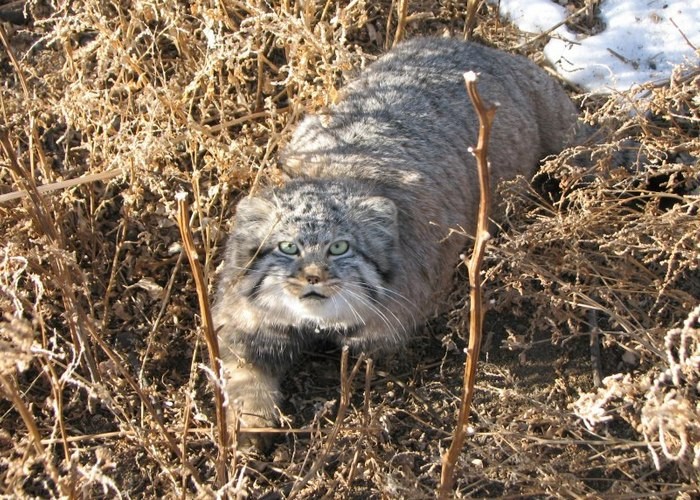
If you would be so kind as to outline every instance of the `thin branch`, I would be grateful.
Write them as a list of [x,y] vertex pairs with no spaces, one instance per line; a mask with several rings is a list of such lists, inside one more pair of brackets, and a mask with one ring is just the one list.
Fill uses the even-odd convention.
[[227,481],[227,471],[226,467],[228,440],[224,402],[223,385],[220,380],[221,374],[221,367],[218,340],[215,333],[208,300],[207,286],[189,225],[188,217],[189,211],[186,195],[180,193],[177,197],[178,207],[178,215],[177,220],[183,243],[183,247],[190,263],[196,287],[200,310],[203,331],[208,348],[210,365],[213,372],[218,379],[213,387],[215,399],[216,414],[218,434],[218,455],[216,464],[217,472],[217,487],[221,488]]
[[454,469],[458,458],[462,450],[466,435],[473,394],[482,335],[483,309],[481,287],[481,267],[487,243],[490,238],[489,230],[489,217],[491,193],[487,159],[487,150],[491,128],[496,110],[495,106],[486,106],[478,93],[476,86],[476,73],[469,72],[464,74],[467,89],[479,119],[479,134],[477,146],[474,152],[476,158],[480,190],[480,201],[474,248],[468,265],[470,288],[470,314],[469,337],[463,382],[463,389],[458,418],[451,444],[443,458],[439,498],[446,498],[451,494],[454,482]]
[[[158,428],[161,434],[165,439],[165,443],[173,454],[177,457],[192,477],[194,482],[208,493],[210,493],[209,489],[202,481],[199,472],[193,465],[185,461],[180,452],[181,451],[174,437],[174,433],[166,425],[162,417],[162,412],[156,408],[151,398],[146,394],[137,381],[131,374],[128,368],[129,364],[109,346],[102,337],[97,335],[92,337],[97,345],[110,360],[112,366],[137,395]],[[152,431],[147,428],[143,428],[147,433]],[[149,436],[148,443],[153,440]]]
[[589,328],[590,339],[589,343],[590,347],[590,357],[594,386],[598,388],[602,387],[602,362],[600,344],[600,329],[598,325],[597,312],[595,309],[589,309],[587,313]]
[[465,40],[471,40],[473,37],[473,33],[477,23],[477,12],[482,0],[467,0],[467,10],[466,15],[464,36]]
[[61,253],[66,247],[64,239],[44,199],[38,191],[33,177],[19,160],[8,135],[5,131],[0,131],[0,146],[8,161],[9,169],[15,177],[16,181],[28,194],[31,204],[30,212],[37,231],[46,236],[51,243],[52,250],[50,264],[61,288],[66,313],[65,318],[69,328],[73,344],[84,357],[92,381],[99,382],[101,378],[92,348],[87,334],[97,337],[92,318],[86,313],[79,303],[75,292],[78,284],[75,277]]
[[18,390],[13,382],[0,373],[0,388],[8,400],[12,402],[13,408],[18,411],[31,437],[31,441],[37,455],[42,458],[52,479],[61,492],[65,494],[62,483],[59,479],[59,473],[52,461],[52,458],[46,454],[46,451],[42,443],[41,435],[33,415],[24,403]]
[[405,27],[407,20],[408,0],[399,0],[399,4],[397,8],[398,12],[397,28],[395,33],[392,47],[394,47],[403,39],[404,35]]
[[571,21],[589,9],[589,5],[585,3],[585,5],[574,12],[561,21],[555,24],[548,29],[538,34],[532,39],[526,40],[517,46],[512,49],[515,51],[519,50],[540,40],[547,37],[553,32],[560,27]]
[[[72,179],[60,181],[53,183],[40,185],[36,187],[37,193],[44,193],[56,190],[60,190],[79,185],[109,179],[116,177],[122,173],[122,169],[114,169],[106,171],[87,175]],[[25,190],[20,190],[0,195],[0,203],[4,203],[13,200],[29,196],[29,193]]]

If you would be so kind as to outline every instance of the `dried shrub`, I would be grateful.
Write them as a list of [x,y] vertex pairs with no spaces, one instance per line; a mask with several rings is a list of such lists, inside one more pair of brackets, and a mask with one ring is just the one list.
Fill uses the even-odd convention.
[[541,331],[551,332],[553,343],[567,343],[580,336],[598,335],[605,352],[604,386],[593,393],[583,392],[573,407],[588,425],[607,422],[609,428],[616,418],[629,422],[637,432],[637,438],[647,443],[655,466],[661,470],[660,455],[677,463],[687,480],[697,479],[697,425],[700,406],[694,387],[700,368],[693,356],[696,312],[690,313],[700,302],[700,186],[697,90],[700,79],[697,73],[677,71],[669,85],[633,91],[611,98],[587,117],[590,122],[616,131],[606,133],[603,141],[574,148],[545,163],[540,173],[539,189],[517,182],[504,188],[509,222],[492,254],[487,278],[493,282],[492,296],[496,310],[527,318],[504,342],[512,349],[534,350]]
[[[288,425],[305,431],[286,434],[270,456],[238,455],[229,465],[229,484],[216,487],[214,415],[195,290],[183,256],[175,218],[176,192],[188,192],[192,201],[192,223],[210,286],[215,280],[218,255],[237,198],[262,182],[274,182],[277,153],[305,109],[313,111],[332,103],[344,82],[389,47],[400,22],[407,36],[464,32],[464,2],[411,1],[402,21],[393,2],[143,1],[28,1],[29,25],[3,24],[11,50],[0,52],[2,137],[13,153],[0,152],[0,289],[3,398],[0,402],[0,493],[15,496],[212,496],[218,493],[255,497],[270,494],[341,497],[433,497],[439,478],[440,458],[450,439],[460,383],[462,354],[445,350],[427,334],[405,356],[356,377],[330,451],[325,445],[338,413],[338,357],[312,358],[286,382],[297,389],[287,406]],[[475,400],[474,431],[458,464],[458,492],[461,496],[642,494],[687,494],[695,489],[697,450],[697,323],[682,324],[698,302],[698,75],[680,73],[670,84],[608,99],[581,97],[587,120],[605,129],[599,142],[570,150],[544,165],[539,191],[515,184],[504,192],[507,220],[489,255],[486,285],[496,314],[488,321],[507,347],[527,350],[523,356],[488,345]],[[565,366],[580,359],[565,349],[598,330],[608,391],[599,397],[588,374]],[[475,37],[506,49],[521,44],[521,34],[496,19],[492,5],[480,6]],[[554,374],[544,383],[530,381],[531,362],[552,338],[556,345],[547,361]],[[447,324],[459,334],[446,339],[461,347],[463,287]],[[13,198],[36,185],[43,186],[42,196]],[[431,327],[440,338],[449,328],[439,319]],[[606,427],[607,436],[593,434],[586,424]]]

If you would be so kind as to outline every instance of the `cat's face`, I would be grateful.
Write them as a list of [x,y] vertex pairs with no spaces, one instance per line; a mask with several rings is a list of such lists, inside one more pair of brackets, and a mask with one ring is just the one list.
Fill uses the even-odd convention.
[[267,198],[246,198],[238,204],[235,229],[229,244],[226,266],[234,266],[240,272],[236,288],[255,306],[264,311],[268,319],[276,323],[289,325],[314,324],[322,328],[350,327],[363,324],[370,318],[391,322],[386,302],[395,270],[395,255],[398,236],[396,207],[389,199],[375,196],[364,197],[355,195],[333,183],[297,182]]

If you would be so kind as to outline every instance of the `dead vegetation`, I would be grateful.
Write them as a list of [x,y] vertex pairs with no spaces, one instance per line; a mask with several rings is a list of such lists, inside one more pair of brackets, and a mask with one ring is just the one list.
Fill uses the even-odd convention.
[[[341,378],[338,353],[311,357],[285,382],[293,395],[284,409],[291,429],[268,456],[229,454],[226,483],[217,483],[216,417],[195,287],[176,224],[177,192],[189,193],[193,229],[207,282],[214,283],[217,254],[237,199],[260,181],[274,180],[276,153],[303,112],[330,104],[344,81],[390,46],[400,22],[406,36],[464,32],[464,2],[408,2],[405,19],[390,2],[146,1],[28,1],[28,24],[2,24],[7,44],[1,54],[0,235],[0,344],[4,354],[0,367],[0,493],[18,497],[207,497],[225,493],[231,496],[328,498],[434,497],[439,482],[441,457],[450,442],[458,404],[463,359],[465,282],[461,280],[454,295],[454,313],[436,320],[404,355],[376,366],[351,361]],[[662,85],[607,98],[578,96],[587,120],[602,129],[598,142],[575,148],[547,161],[531,189],[525,181],[502,188],[507,217],[487,256],[485,289],[490,306],[472,415],[473,431],[457,464],[456,491],[460,497],[527,496],[694,496],[700,476],[700,166],[698,68],[691,68]],[[505,49],[521,45],[520,35],[483,5],[478,14],[474,37]]]

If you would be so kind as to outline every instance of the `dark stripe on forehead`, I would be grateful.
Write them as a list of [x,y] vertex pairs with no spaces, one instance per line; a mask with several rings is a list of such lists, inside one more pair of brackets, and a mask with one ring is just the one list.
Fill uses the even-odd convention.
[[343,220],[342,214],[327,207],[318,207],[315,211],[312,207],[307,209],[292,211],[282,220],[282,227],[288,223],[292,223],[297,225],[306,224],[313,224],[322,227],[331,225],[335,225],[339,222]]

